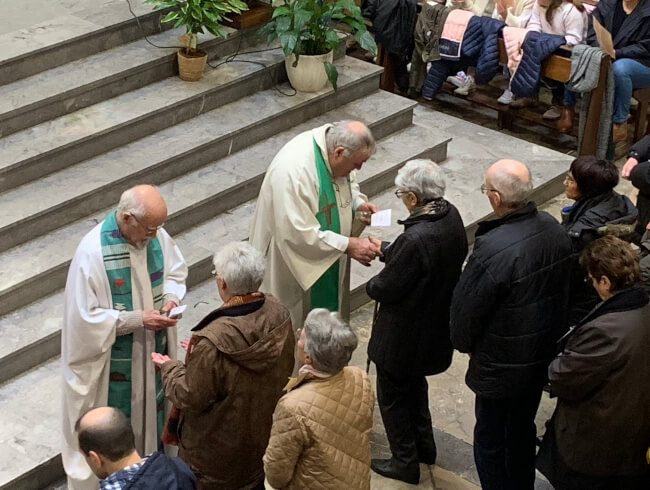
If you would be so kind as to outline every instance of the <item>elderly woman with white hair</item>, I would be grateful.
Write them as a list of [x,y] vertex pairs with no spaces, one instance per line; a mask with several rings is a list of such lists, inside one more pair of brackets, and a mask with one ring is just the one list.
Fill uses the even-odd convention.
[[369,434],[371,429],[374,398],[369,378],[363,370],[347,365],[357,345],[357,337],[348,324],[343,321],[338,313],[319,308],[311,311],[304,322],[304,328],[298,331],[297,358],[302,364],[298,378],[289,383],[286,394],[279,401],[274,414],[270,441],[264,457],[264,468],[269,485],[278,489],[313,489],[350,490],[370,488],[370,453]]
[[464,226],[458,210],[443,197],[446,185],[442,169],[430,160],[411,160],[399,171],[395,181],[397,188],[395,193],[409,212],[409,217],[399,223],[404,225],[404,232],[391,243],[376,241],[383,253],[384,269],[367,283],[366,290],[369,296],[380,304],[368,347],[368,357],[376,364],[378,402],[392,454],[391,459],[372,459],[371,468],[381,475],[414,484],[418,484],[420,473],[419,463],[435,464],[437,454],[428,402],[428,385],[425,377],[445,371],[451,363],[453,348],[450,340],[449,323],[450,305],[454,288],[459,278],[468,247]]
[[274,408],[293,369],[295,339],[288,310],[275,297],[258,291],[264,275],[265,261],[261,253],[246,242],[233,242],[223,247],[213,258],[215,280],[223,305],[210,313],[195,326],[188,346],[185,364],[156,354],[152,356],[154,363],[161,368],[163,384],[166,396],[180,412],[177,429],[179,454],[197,476],[199,489],[264,489],[264,475],[262,458],[269,438]]

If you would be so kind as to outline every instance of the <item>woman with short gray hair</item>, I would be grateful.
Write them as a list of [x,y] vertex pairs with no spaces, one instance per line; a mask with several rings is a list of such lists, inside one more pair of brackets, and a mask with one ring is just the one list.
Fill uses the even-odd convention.
[[359,368],[347,366],[357,343],[356,335],[338,313],[319,308],[311,311],[304,323],[304,328],[298,331],[297,358],[302,364],[298,378],[289,383],[286,394],[279,401],[274,414],[270,440],[264,458],[264,467],[267,480],[273,488],[292,489],[318,488],[323,489],[370,489],[370,454],[369,435],[372,425],[374,398],[367,374]]
[[430,160],[419,159],[410,161],[399,171],[395,181],[397,188],[395,193],[409,212],[409,218],[397,222],[404,225],[404,232],[391,243],[371,239],[382,252],[385,268],[368,282],[366,288],[368,295],[380,304],[368,347],[368,357],[376,364],[378,402],[392,454],[391,459],[372,459],[371,468],[381,475],[414,484],[418,484],[420,473],[419,463],[434,464],[437,456],[428,404],[428,385],[425,377],[445,371],[450,366],[453,350],[450,339],[449,316],[452,293],[459,278],[468,247],[463,222],[456,208],[443,197],[446,185],[443,170]]
[[258,291],[264,275],[265,261],[260,252],[246,242],[233,242],[224,246],[215,254],[213,275],[223,304],[205,317],[192,329],[193,335],[189,341],[185,363],[162,358],[153,358],[154,363],[160,368],[166,397],[174,404],[176,434],[171,433],[175,423],[168,423],[163,440],[169,444],[176,436],[180,456],[197,476],[200,488],[247,488],[255,490],[264,488],[263,456],[270,434],[273,410],[294,367],[294,335],[288,310],[273,296]]

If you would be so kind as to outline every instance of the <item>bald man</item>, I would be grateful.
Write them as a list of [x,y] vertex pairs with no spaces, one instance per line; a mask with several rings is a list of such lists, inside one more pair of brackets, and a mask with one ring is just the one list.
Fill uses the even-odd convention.
[[78,417],[92,408],[107,405],[118,408],[129,417],[134,430],[136,447],[142,455],[156,451],[164,420],[164,396],[159,374],[149,360],[153,351],[176,357],[176,319],[167,317],[168,310],[180,303],[186,292],[187,267],[178,247],[162,227],[167,215],[165,200],[154,187],[141,184],[124,192],[116,209],[84,237],[76,250],[67,277],[62,335],[63,409],[63,460],[70,490],[97,488],[97,480],[78,449],[74,426]]
[[375,142],[369,129],[360,121],[342,121],[332,124],[328,124],[300,134],[288,142],[271,162],[261,188],[250,232],[250,243],[267,257],[266,273],[260,290],[274,294],[290,310],[293,328],[300,329],[307,313],[314,308],[320,307],[339,312],[345,292],[343,286],[348,256],[367,266],[379,253],[379,249],[366,238],[350,237],[355,211],[366,211],[369,216],[378,209],[361,193],[355,179],[355,171],[360,169],[374,152]]
[[547,381],[547,368],[555,353],[556,344],[566,320],[569,279],[571,268],[571,243],[567,234],[555,219],[546,213],[538,211],[534,203],[528,200],[533,187],[529,170],[523,163],[513,160],[499,160],[488,169],[481,190],[487,197],[496,217],[479,223],[472,253],[457,285],[452,300],[450,327],[452,343],[458,351],[471,354],[465,383],[476,393],[475,411],[474,456],[483,490],[533,490],[535,478],[535,447],[536,429],[534,421],[543,388]]
[[91,410],[80,417],[75,424],[75,428],[80,450],[94,474],[101,480],[99,486],[100,490],[119,490],[123,488],[138,488],[176,490],[193,490],[196,486],[195,476],[183,461],[178,458],[169,458],[158,451],[142,458],[135,447],[135,437],[129,420],[120,410],[110,407],[100,407]]

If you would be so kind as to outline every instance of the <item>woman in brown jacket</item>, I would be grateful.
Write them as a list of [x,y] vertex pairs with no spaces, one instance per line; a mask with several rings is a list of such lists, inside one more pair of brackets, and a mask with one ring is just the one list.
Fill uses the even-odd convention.
[[637,285],[640,277],[638,260],[630,245],[613,236],[607,236],[587,244],[581,255],[581,265],[588,271],[588,278],[603,301],[560,340],[566,345],[549,367],[551,390],[558,398],[557,408],[547,428],[537,465],[557,490],[647,490],[650,486],[649,473],[646,455],[650,445],[650,309],[646,293]]
[[245,242],[234,242],[223,247],[215,256],[213,262],[218,290],[224,304],[209,314],[194,328],[185,364],[162,356],[152,356],[155,364],[161,367],[165,395],[181,412],[178,429],[179,439],[179,455],[196,475],[199,489],[232,490],[264,489],[264,477],[262,460],[271,429],[273,411],[294,366],[294,336],[288,311],[275,297],[257,292],[264,275],[264,257],[255,249]]
[[349,490],[370,489],[370,455],[369,434],[371,429],[374,398],[369,379],[365,372],[357,367],[346,367],[357,344],[356,335],[337,313],[332,313],[325,309],[315,309],[307,316],[297,344],[297,358],[303,365],[296,380],[292,380],[287,388],[288,393],[281,398],[275,410],[270,440],[264,458],[264,467],[268,483],[276,489]]

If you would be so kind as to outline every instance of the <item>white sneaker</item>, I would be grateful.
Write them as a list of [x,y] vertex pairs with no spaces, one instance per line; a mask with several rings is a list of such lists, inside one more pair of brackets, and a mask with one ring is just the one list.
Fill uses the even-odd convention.
[[473,77],[468,75],[463,85],[459,87],[454,90],[454,94],[458,95],[462,95],[466,96],[469,95],[470,91],[473,91],[476,87],[475,81]]
[[513,101],[514,97],[514,95],[510,89],[506,89],[502,94],[497,100],[498,104],[508,105]]
[[459,71],[456,75],[450,76],[447,77],[446,81],[452,84],[457,87],[462,87],[466,81],[467,77],[468,77],[465,73],[464,71]]

